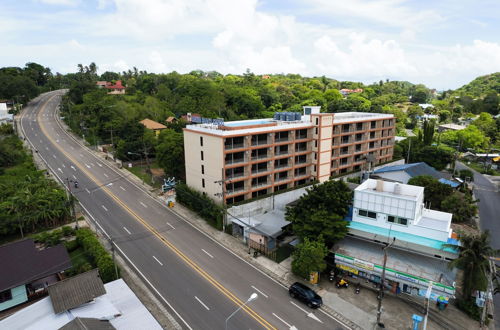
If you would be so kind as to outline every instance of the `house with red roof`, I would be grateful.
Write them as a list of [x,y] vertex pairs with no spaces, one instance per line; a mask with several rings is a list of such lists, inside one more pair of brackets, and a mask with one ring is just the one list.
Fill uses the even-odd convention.
[[103,81],[97,81],[96,84],[99,88],[104,88],[108,90],[108,94],[125,94],[126,87],[122,85],[122,81],[118,79],[115,83],[111,82]]

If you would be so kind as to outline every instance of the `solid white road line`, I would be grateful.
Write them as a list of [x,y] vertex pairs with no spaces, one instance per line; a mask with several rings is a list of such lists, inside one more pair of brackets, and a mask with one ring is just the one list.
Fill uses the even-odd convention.
[[268,298],[268,295],[264,294],[261,290],[257,289],[256,287],[252,285],[251,287],[258,292],[263,296],[266,298]]
[[119,186],[121,190],[122,189],[124,191],[126,191],[125,188],[124,188],[121,186]]
[[196,295],[195,298],[202,306],[208,310],[210,310],[208,306],[201,301]]
[[103,204],[102,207],[105,211],[109,211],[108,210]]
[[154,255],[153,257],[162,267],[163,265]]
[[105,173],[103,173],[104,176],[108,178],[110,177]]
[[205,250],[204,249],[200,249],[211,258],[214,258],[212,255]]
[[131,235],[131,232],[125,227],[123,227],[126,232],[130,235]]
[[175,227],[169,223],[167,222],[168,227],[169,226],[173,229],[175,229]]
[[147,208],[147,205],[146,205],[142,202],[139,203],[144,207]]
[[277,315],[274,313],[271,314],[273,315],[286,325],[288,328],[292,328],[293,327]]

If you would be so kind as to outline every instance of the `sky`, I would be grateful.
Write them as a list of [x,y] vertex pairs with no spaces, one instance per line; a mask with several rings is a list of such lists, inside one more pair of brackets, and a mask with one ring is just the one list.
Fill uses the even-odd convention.
[[371,83],[387,79],[421,83],[439,90],[458,88],[479,76],[500,71],[500,0],[201,0],[0,0],[0,66],[23,66],[28,62],[36,62],[61,73],[76,72],[78,64],[96,63],[100,73],[107,71],[123,71],[136,67],[140,70],[157,73],[177,72],[187,73],[193,70],[216,71],[225,74],[242,74],[248,69],[257,74],[296,73],[306,76],[326,76],[334,79]]

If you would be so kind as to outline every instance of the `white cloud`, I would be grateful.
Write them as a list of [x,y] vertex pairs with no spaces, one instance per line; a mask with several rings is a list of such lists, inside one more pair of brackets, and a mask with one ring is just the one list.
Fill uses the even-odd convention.
[[80,0],[37,0],[38,2],[50,5],[55,5],[72,6],[77,6],[80,2]]
[[[304,75],[324,75],[338,79],[371,82],[386,78],[412,81],[439,88],[454,88],[481,74],[500,71],[500,44],[481,40],[465,40],[452,45],[441,42],[431,42],[420,34],[431,25],[447,20],[440,12],[410,8],[407,0],[343,1],[311,0],[307,17],[264,11],[257,0],[150,0],[146,3],[139,0],[98,0],[96,12],[80,12],[78,7],[61,15],[47,12],[20,18],[0,12],[0,30],[8,33],[0,33],[3,43],[10,50],[0,54],[0,61],[6,65],[21,65],[31,60],[52,67],[54,71],[74,72],[78,63],[86,64],[95,61],[102,72],[107,70],[124,71],[134,66],[149,72],[188,72],[195,69],[216,70],[222,73],[242,73],[248,68],[256,73],[298,73]],[[65,37],[47,38],[46,34],[36,34],[49,30]],[[76,0],[42,0],[63,3],[76,3]],[[341,16],[347,17],[340,26],[337,22]],[[439,32],[432,31],[431,37],[440,36]],[[331,15],[332,19],[324,20],[324,15]]]

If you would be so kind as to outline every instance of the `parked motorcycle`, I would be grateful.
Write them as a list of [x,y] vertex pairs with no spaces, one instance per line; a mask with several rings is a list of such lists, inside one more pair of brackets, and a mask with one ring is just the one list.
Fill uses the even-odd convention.
[[329,280],[330,282],[334,282],[335,278],[335,275],[333,270],[331,270],[329,274]]
[[359,294],[360,292],[360,284],[358,283],[355,288],[355,294]]
[[78,188],[78,182],[76,181],[74,181],[74,187],[77,188]]
[[342,278],[338,281],[337,280],[336,287],[339,288],[347,288],[349,285],[347,281]]

